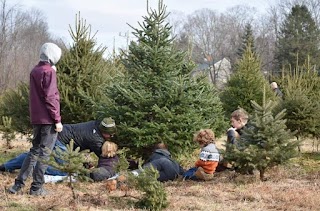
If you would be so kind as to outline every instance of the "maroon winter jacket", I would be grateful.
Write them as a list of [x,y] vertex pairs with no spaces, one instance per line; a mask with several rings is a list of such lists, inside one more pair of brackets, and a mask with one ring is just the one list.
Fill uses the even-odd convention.
[[60,99],[59,92],[57,86],[57,81],[56,72],[51,66],[48,62],[44,62],[40,61],[33,69],[30,74],[30,83],[29,104],[30,118],[31,124],[53,124],[61,122],[60,109]]

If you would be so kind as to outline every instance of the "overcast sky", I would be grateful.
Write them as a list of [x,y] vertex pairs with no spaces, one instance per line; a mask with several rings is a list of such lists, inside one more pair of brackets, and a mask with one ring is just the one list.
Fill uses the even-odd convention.
[[[7,4],[12,5],[15,3],[19,4],[23,10],[28,10],[32,8],[35,8],[41,11],[47,19],[49,27],[49,31],[55,35],[62,38],[68,42],[72,41],[68,33],[69,25],[74,29],[75,15],[80,11],[81,17],[87,21],[87,24],[90,24],[93,32],[99,31],[96,36],[98,44],[102,44],[112,50],[114,39],[116,48],[125,46],[126,38],[118,34],[124,35],[130,28],[127,23],[136,27],[138,21],[142,22],[142,16],[146,15],[146,0],[7,0]],[[258,8],[257,9],[262,13],[272,4],[277,0],[164,0],[164,3],[167,7],[167,11],[172,12],[178,11],[187,15],[199,9],[206,8],[222,12],[231,7],[238,5],[245,5]],[[149,3],[152,8],[156,8],[158,0],[149,0]]]

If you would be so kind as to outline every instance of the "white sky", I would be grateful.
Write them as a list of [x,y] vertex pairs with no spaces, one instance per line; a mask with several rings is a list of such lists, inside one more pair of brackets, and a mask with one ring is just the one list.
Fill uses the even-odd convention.
[[[119,32],[123,35],[131,28],[126,24],[128,23],[136,28],[137,23],[142,21],[142,17],[147,14],[146,10],[147,0],[7,0],[9,6],[15,3],[19,4],[23,10],[28,10],[32,8],[35,8],[41,11],[47,19],[49,27],[49,32],[70,42],[71,38],[68,31],[70,25],[74,30],[76,14],[80,11],[81,17],[86,20],[87,24],[91,24],[92,33],[98,31],[96,36],[98,44],[105,46],[111,51],[114,44],[116,48],[125,46],[126,42],[126,38],[123,36],[119,36]],[[228,8],[238,5],[246,5],[251,7],[255,7],[262,13],[272,4],[276,1],[274,0],[164,0],[168,12],[178,11],[188,15],[198,9],[207,8],[221,12],[225,11]],[[150,7],[156,9],[158,0],[149,0]]]

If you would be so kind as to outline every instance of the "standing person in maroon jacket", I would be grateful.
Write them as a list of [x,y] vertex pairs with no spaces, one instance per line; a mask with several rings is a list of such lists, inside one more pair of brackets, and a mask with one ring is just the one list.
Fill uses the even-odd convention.
[[60,99],[57,84],[56,69],[54,65],[58,62],[61,56],[61,49],[56,44],[50,43],[44,43],[40,50],[40,61],[33,69],[30,74],[30,82],[29,105],[30,117],[33,128],[33,135],[32,146],[28,155],[25,159],[13,186],[8,189],[8,192],[14,194],[20,191],[25,184],[26,179],[33,169],[33,182],[32,182],[29,194],[32,195],[46,195],[46,191],[43,189],[45,169],[49,166],[40,161],[49,159],[50,154],[55,144],[57,137],[57,132],[61,132],[63,128],[61,121],[60,110]]

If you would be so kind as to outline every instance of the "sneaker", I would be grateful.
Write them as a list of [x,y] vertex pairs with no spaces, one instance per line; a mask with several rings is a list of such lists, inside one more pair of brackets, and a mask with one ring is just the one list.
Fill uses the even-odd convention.
[[0,171],[4,171],[3,172],[7,170],[5,168],[4,165],[0,165]]
[[22,186],[17,184],[15,184],[6,191],[12,194],[15,194],[19,192],[22,188]]
[[29,194],[35,196],[43,196],[48,195],[48,192],[43,188],[41,188],[37,190],[32,190],[31,188]]

